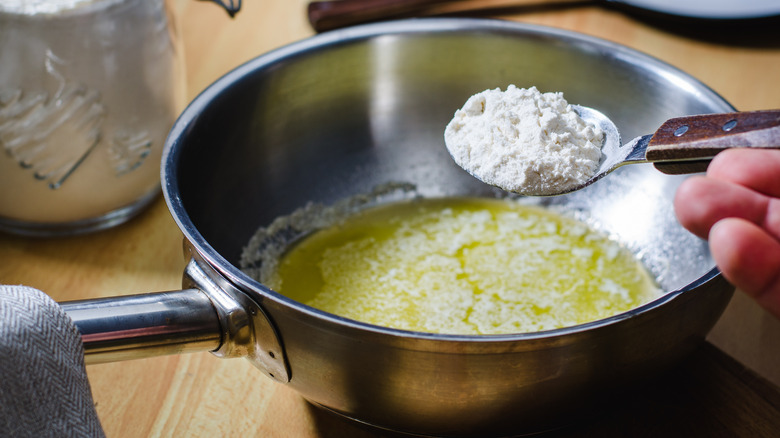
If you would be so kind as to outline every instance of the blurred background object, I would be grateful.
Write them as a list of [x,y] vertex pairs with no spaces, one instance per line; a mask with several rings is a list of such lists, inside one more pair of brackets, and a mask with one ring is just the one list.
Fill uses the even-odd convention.
[[[685,31],[707,28],[737,27],[754,29],[757,21],[763,24],[777,24],[780,17],[780,2],[772,0],[748,0],[741,2],[722,0],[697,0],[685,1],[663,0],[313,0],[307,6],[309,22],[314,30],[320,32],[357,24],[392,19],[432,16],[478,16],[504,14],[520,14],[595,6],[616,10],[671,28],[678,27]],[[740,35],[730,35],[732,39]]]
[[9,0],[0,3],[0,151],[0,229],[27,235],[52,235],[81,233],[109,227],[128,220],[157,198],[159,191],[159,166],[164,138],[185,102],[186,85],[182,52],[172,11],[163,0],[99,0],[32,2]]

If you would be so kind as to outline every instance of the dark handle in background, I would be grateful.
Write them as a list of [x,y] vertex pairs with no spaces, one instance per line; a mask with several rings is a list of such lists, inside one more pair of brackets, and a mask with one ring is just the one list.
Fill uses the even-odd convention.
[[594,2],[594,0],[323,0],[309,2],[307,11],[310,24],[315,31],[321,32],[358,24],[382,20],[416,16],[430,16],[515,7],[527,7],[531,8],[555,5],[580,5]]

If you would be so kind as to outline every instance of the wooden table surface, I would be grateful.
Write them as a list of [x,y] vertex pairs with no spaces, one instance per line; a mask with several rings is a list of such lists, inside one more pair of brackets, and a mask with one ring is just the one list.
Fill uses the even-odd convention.
[[[99,415],[108,437],[139,437],[154,436],[371,437],[383,436],[310,408],[294,391],[263,376],[243,359],[217,359],[208,352],[89,366],[88,372]],[[85,236],[39,240],[0,234],[0,283],[29,285],[41,289],[59,301],[154,291],[179,289],[184,262],[181,247],[181,235],[161,198],[138,218],[117,228]],[[503,12],[502,18],[569,29],[614,41],[653,55],[697,77],[742,110],[780,108],[780,31],[757,27],[737,29],[695,30],[687,22],[669,26],[594,4],[549,8],[519,8]],[[772,436],[780,433],[779,401],[775,388],[708,344],[689,362],[623,407],[619,416],[596,417],[575,429],[562,431],[560,436]],[[190,98],[228,70],[257,55],[313,34],[305,16],[305,0],[244,1],[242,12],[232,21],[213,4],[191,0],[176,0],[170,3],[178,18],[185,49]],[[777,384],[780,379],[780,324],[739,293],[710,337],[712,343]]]

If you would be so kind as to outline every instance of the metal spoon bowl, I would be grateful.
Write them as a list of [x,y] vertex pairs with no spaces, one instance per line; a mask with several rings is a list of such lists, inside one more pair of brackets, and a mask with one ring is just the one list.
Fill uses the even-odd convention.
[[599,165],[594,175],[584,183],[570,187],[565,191],[553,195],[558,195],[572,192],[587,187],[605,176],[612,171],[625,164],[647,162],[645,155],[648,140],[652,135],[639,136],[627,144],[623,144],[619,130],[613,121],[603,113],[595,109],[579,105],[571,105],[572,109],[585,121],[598,127],[602,130],[604,137]]

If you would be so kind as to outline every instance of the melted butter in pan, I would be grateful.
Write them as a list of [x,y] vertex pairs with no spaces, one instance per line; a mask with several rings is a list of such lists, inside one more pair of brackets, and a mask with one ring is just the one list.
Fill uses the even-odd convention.
[[272,288],[296,300],[337,315],[382,326],[423,332],[455,334],[498,334],[531,332],[564,327],[605,318],[634,308],[658,296],[660,291],[643,265],[626,249],[581,222],[538,207],[524,206],[513,201],[478,198],[444,198],[395,203],[359,212],[331,227],[313,233],[288,250],[279,261],[276,272],[263,280]]

